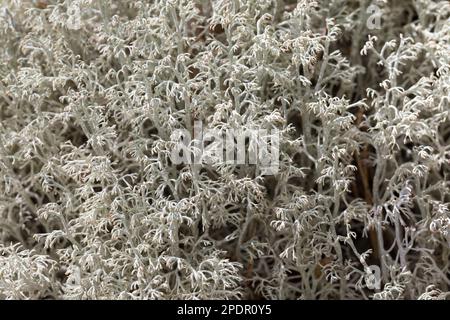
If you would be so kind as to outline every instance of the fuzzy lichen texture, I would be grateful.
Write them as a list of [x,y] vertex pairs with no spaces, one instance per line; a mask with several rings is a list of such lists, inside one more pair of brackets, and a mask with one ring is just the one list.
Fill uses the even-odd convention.
[[[450,5],[448,1],[417,0],[321,0],[156,0],[152,1],[78,0],[2,0],[0,10],[0,299],[445,299],[450,285],[450,121]],[[195,135],[199,122],[205,132],[263,132],[276,138],[276,170],[267,172],[260,161],[236,163],[211,154],[206,161],[174,161],[173,156],[181,132],[190,133],[191,142],[183,144],[184,160],[192,160],[209,142]],[[248,152],[252,147],[252,137],[236,135]]]

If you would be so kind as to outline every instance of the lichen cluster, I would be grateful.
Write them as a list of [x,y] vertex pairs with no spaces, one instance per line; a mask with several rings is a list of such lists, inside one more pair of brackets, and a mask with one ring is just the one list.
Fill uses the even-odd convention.
[[[213,0],[1,0],[0,5],[0,299],[445,299],[450,285],[450,2],[423,0]],[[224,163],[174,164],[169,156],[177,143],[173,133],[181,129],[192,131],[197,120],[210,129],[276,129],[280,136],[278,171],[272,175],[263,175],[258,164]]]

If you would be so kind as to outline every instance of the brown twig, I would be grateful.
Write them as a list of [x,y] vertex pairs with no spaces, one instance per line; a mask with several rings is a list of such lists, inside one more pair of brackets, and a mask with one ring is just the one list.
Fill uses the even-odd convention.
[[[355,184],[353,189],[355,194],[359,194],[363,197],[367,204],[371,206],[373,205],[373,201],[372,192],[370,185],[370,179],[371,173],[370,169],[367,164],[369,157],[369,148],[368,144],[364,144],[360,153],[355,155],[355,159],[357,166],[359,175],[362,185],[362,194],[358,192],[360,190]],[[369,232],[369,237],[372,249],[373,249],[373,256],[377,259],[379,258],[379,254],[378,239],[375,227],[370,227]],[[356,124],[358,128],[363,120],[364,113],[364,109],[360,108],[357,112],[356,117]]]

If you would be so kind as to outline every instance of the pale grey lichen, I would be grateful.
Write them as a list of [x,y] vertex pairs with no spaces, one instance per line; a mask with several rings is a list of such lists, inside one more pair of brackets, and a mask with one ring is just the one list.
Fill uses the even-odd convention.
[[[309,0],[156,0],[152,1],[80,0],[1,0],[0,19],[0,298],[5,299],[422,299],[446,298],[450,283],[450,180],[449,111],[450,89],[450,5],[448,1],[417,0],[389,1]],[[170,159],[176,129],[192,130],[195,120],[212,129],[262,128],[279,130],[281,136],[279,170],[275,175],[261,175],[258,165],[208,164],[174,165]]]

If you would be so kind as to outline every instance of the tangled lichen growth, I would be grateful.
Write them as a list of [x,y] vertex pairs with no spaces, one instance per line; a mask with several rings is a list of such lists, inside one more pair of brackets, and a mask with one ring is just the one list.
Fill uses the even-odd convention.
[[[449,1],[415,0],[321,0],[156,0],[152,1],[80,0],[1,0],[0,16],[0,299],[29,299],[430,299],[445,298],[450,287],[450,145],[449,101],[450,97],[450,7]],[[280,136],[278,172],[264,176],[258,164],[247,165],[228,163],[174,164],[169,157],[176,143],[173,133],[182,128],[191,131],[197,120],[210,129],[275,128]],[[369,7],[379,10],[374,16]]]

